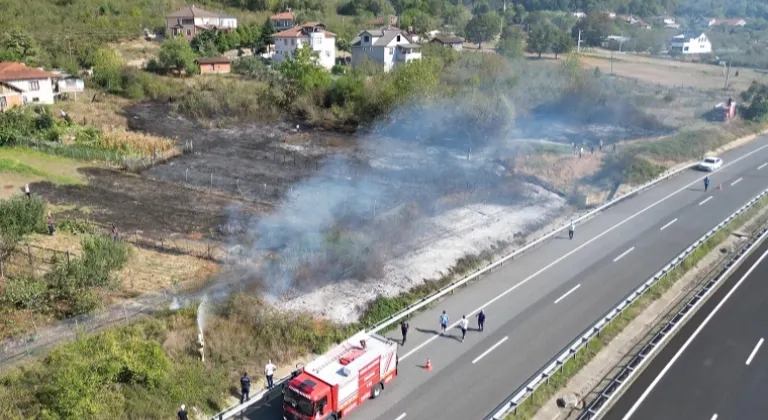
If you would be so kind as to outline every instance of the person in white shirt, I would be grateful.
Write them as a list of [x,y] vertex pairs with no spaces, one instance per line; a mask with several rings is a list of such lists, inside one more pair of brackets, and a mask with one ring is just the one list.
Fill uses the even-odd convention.
[[463,342],[465,338],[468,327],[469,322],[466,317],[466,315],[463,315],[462,319],[460,321],[459,325],[462,332],[462,336],[461,341]]
[[569,227],[569,239],[571,239],[572,240],[574,235],[575,229],[575,223],[572,221]]
[[265,368],[264,372],[266,377],[268,390],[273,388],[273,377],[275,370],[276,372],[276,367],[272,362],[270,359],[265,367]]

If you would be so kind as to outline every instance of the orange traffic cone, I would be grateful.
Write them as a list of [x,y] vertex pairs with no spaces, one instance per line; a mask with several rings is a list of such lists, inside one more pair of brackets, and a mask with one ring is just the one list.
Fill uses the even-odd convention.
[[431,359],[428,358],[426,361],[425,368],[425,370],[430,371],[431,371],[432,367],[431,363]]

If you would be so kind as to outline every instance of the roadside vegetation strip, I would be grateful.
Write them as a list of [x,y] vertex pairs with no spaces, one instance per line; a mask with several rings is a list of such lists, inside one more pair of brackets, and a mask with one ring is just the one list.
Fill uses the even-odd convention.
[[689,254],[675,267],[659,278],[645,293],[635,300],[603,327],[598,334],[590,338],[583,347],[565,361],[557,372],[553,374],[541,385],[537,388],[521,403],[513,408],[513,412],[503,417],[507,420],[528,419],[533,418],[541,407],[566,385],[569,380],[584,367],[634,319],[648,306],[654,301],[658,299],[680,278],[710,252],[714,250],[734,231],[742,226],[768,205],[768,196],[763,192],[763,196],[750,207],[713,234],[698,247]]

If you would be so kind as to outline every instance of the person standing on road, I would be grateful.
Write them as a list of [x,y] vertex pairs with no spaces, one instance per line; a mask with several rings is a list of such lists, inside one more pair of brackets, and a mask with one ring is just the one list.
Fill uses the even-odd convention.
[[270,359],[265,367],[265,369],[264,373],[267,381],[267,385],[268,389],[272,389],[274,384],[273,381],[273,377],[275,372],[277,368],[276,367],[272,362]]
[[612,152],[615,153],[616,151],[616,144],[615,142],[612,146]]
[[466,315],[463,315],[461,320],[460,321],[459,325],[462,332],[462,336],[461,341],[463,342],[466,336],[466,334],[468,327],[469,322],[466,317]]
[[572,240],[574,235],[575,229],[575,225],[573,221],[572,221],[569,227],[569,239],[571,239]]
[[404,345],[406,341],[407,334],[409,327],[409,326],[408,322],[404,320],[405,321],[402,321],[400,326],[401,328],[402,340],[402,344],[400,345]]
[[249,394],[250,390],[251,380],[246,372],[244,372],[240,380],[241,388],[241,398],[240,402],[241,404],[249,399]]
[[709,184],[710,186],[710,180],[708,176],[707,175],[704,179],[704,183],[705,193],[708,189]]
[[177,414],[178,420],[188,420],[188,416],[185,405],[183,403],[180,407],[180,409]]
[[481,333],[484,329],[484,324],[486,316],[483,310],[480,310],[480,311],[477,315],[478,328]]
[[599,152],[602,152],[602,150],[604,143],[602,139],[600,139],[599,142]]
[[449,321],[449,317],[444,310],[440,316],[441,334],[445,333],[447,329]]

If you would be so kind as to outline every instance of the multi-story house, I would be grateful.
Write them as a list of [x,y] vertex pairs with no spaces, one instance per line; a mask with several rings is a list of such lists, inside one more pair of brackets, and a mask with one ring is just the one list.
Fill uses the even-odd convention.
[[24,63],[12,62],[0,62],[0,80],[4,85],[8,85],[19,91],[23,104],[31,103],[50,104],[54,104],[53,74],[37,68],[27,67]]
[[359,65],[367,60],[370,60],[383,66],[384,70],[388,72],[395,66],[422,59],[421,45],[414,43],[404,30],[392,29],[365,30],[360,32],[352,43],[352,65],[355,66]]
[[310,45],[312,49],[317,55],[318,64],[327,69],[331,69],[335,65],[336,52],[336,48],[335,44],[337,35],[331,32],[327,31],[324,24],[316,22],[309,22],[275,34],[273,36],[275,43],[275,53],[273,57],[274,61],[279,63],[293,56],[294,51],[304,45]]
[[231,30],[237,28],[237,19],[232,16],[222,15],[212,12],[204,10],[192,5],[171,13],[166,16],[166,33],[173,37],[181,35],[190,40],[203,31],[216,30]]

